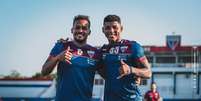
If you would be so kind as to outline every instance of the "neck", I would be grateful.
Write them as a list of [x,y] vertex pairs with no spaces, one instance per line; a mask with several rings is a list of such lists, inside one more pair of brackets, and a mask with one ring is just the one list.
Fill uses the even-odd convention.
[[80,42],[78,42],[74,40],[73,42],[76,46],[81,47],[82,47],[86,45],[86,41]]
[[109,44],[115,44],[121,41],[121,39],[117,39],[116,41],[109,41]]

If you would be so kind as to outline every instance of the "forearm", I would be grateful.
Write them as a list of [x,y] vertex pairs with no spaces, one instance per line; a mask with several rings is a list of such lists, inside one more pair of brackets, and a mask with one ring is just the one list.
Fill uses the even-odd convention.
[[144,78],[150,78],[152,74],[151,69],[149,68],[142,68],[130,67],[131,69],[131,73],[132,73],[139,77]]
[[48,59],[47,60],[43,66],[42,69],[41,73],[43,74],[41,75],[45,75],[43,76],[48,75],[53,71],[53,70],[56,66],[58,62],[58,58],[56,57],[52,57]]
[[142,57],[142,59],[141,59],[137,62],[137,66],[135,67],[133,67],[131,68],[133,73],[137,76],[141,77],[142,78],[146,78],[144,79],[149,78],[153,75],[152,74],[151,67],[146,57]]

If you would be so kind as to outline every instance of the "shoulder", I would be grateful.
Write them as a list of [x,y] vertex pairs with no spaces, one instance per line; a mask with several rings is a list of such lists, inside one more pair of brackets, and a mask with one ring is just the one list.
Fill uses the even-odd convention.
[[106,48],[110,45],[108,44],[103,44],[101,48],[102,50],[102,48]]
[[52,49],[50,53],[51,56],[56,56],[57,55],[64,50],[64,44],[60,42],[57,41]]
[[129,40],[125,39],[121,39],[120,44],[130,44],[132,42]]
[[63,43],[65,42],[57,41],[54,46],[53,49],[57,50],[61,50],[66,48],[68,46],[72,44],[72,42],[70,41]]
[[135,41],[131,41],[132,47],[134,51],[139,52],[143,52],[144,50],[142,46],[137,42]]
[[64,46],[62,42],[59,42],[57,41],[54,46],[54,48],[58,48],[56,49],[60,48],[64,48],[62,47]]
[[102,47],[101,46],[99,50],[102,52],[104,52],[108,50],[109,46],[109,44],[104,44]]
[[139,54],[144,53],[144,50],[142,46],[136,41],[127,40],[123,39],[125,40],[122,40],[122,44],[125,44],[130,45],[133,53],[141,53]]
[[98,50],[98,48],[94,46],[87,44],[85,47],[86,49],[96,51]]
[[134,48],[142,48],[141,44],[136,41],[130,41],[130,42]]
[[133,46],[138,47],[142,47],[138,42],[134,40],[130,40],[122,39],[120,43],[123,44],[131,44]]
[[62,45],[67,44],[72,44],[72,41],[68,41],[64,40],[63,42],[60,38],[60,40],[57,40],[56,44],[61,44],[59,45],[64,44]]
[[71,47],[75,47],[75,46],[72,41],[68,41],[66,42],[62,42],[63,45],[65,49],[69,46]]

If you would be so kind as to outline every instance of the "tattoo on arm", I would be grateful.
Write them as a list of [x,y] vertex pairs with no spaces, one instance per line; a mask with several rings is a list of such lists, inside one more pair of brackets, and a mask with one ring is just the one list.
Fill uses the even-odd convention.
[[143,78],[150,78],[152,73],[151,72],[151,68],[149,63],[146,57],[143,57],[143,59],[137,62],[137,65],[135,69],[135,75]]

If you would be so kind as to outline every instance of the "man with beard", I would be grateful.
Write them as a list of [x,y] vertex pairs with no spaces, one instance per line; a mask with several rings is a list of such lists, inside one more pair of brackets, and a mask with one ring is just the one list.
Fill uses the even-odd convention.
[[98,61],[100,57],[99,53],[96,48],[93,47],[87,44],[87,38],[91,31],[90,28],[90,22],[88,16],[83,15],[79,15],[74,17],[73,24],[73,28],[72,26],[71,32],[73,35],[73,40],[65,43],[61,42],[57,42],[53,48],[52,49],[48,58],[44,64],[41,71],[43,75],[47,75],[51,73],[56,66],[57,66],[57,72],[58,80],[57,78],[56,97],[56,101],[91,101],[93,84],[95,73],[98,68],[97,67]]
[[123,39],[121,39],[120,35],[123,29],[122,25],[121,24],[121,20],[119,16],[115,15],[109,15],[104,18],[104,20],[102,30],[104,34],[108,40],[109,44],[104,44],[102,48],[101,47],[102,53],[102,61],[104,66],[103,70],[105,81],[104,97],[104,101],[142,101],[142,96],[138,87],[139,82],[140,78],[150,78],[152,73],[151,72],[150,66],[142,48],[140,44],[135,41],[131,41]]

